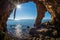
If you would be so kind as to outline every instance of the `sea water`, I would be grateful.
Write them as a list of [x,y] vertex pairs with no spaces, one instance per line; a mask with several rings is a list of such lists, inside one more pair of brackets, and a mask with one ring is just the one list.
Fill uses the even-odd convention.
[[[8,20],[7,23],[7,27],[8,33],[14,37],[21,38],[28,38],[29,37],[29,33],[27,29],[27,25],[28,26],[31,28],[35,27],[34,26],[35,20],[29,20],[31,19],[27,20]],[[43,20],[43,22],[46,22],[46,20]]]

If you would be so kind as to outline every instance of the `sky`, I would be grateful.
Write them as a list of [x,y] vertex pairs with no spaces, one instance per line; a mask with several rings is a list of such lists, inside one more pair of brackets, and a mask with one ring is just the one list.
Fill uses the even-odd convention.
[[[20,8],[17,8],[16,13],[16,19],[15,17],[16,20],[27,19],[36,19],[37,14],[36,5],[32,2],[27,2],[29,3],[19,4],[20,6]],[[42,19],[50,19],[51,17],[51,16],[48,11],[46,12],[45,13],[45,17]],[[14,11],[13,11],[10,16],[9,19],[13,19],[14,15],[13,17],[14,14]]]

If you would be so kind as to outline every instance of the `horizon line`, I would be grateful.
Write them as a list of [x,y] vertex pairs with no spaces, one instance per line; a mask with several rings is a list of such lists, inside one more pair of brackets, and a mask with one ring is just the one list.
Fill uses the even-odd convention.
[[[18,19],[8,18],[9,21],[9,19],[14,20],[23,20],[30,19],[28,18],[23,18],[25,19],[21,18],[23,19]],[[48,19],[52,19],[50,18],[43,18],[42,20]],[[31,19],[37,20],[35,18],[29,18]]]

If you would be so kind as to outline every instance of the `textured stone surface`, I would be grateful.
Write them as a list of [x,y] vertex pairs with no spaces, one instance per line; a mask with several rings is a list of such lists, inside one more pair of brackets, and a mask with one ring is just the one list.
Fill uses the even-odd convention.
[[60,28],[59,25],[60,27],[60,6],[59,8],[60,4],[60,1],[58,0],[54,1],[56,0],[44,0],[46,1],[42,0],[44,1],[40,0],[18,0],[20,1],[16,0],[11,0],[13,1],[9,0],[5,0],[7,1],[1,0],[0,1],[0,27],[4,29],[0,30],[4,32],[6,31],[6,22],[14,7],[15,7],[15,2],[17,5],[19,1],[19,3],[23,3],[27,2],[32,1],[36,4],[37,10],[37,15],[35,25],[37,28],[38,26],[41,22],[42,18],[44,17],[45,11],[49,11],[52,16],[52,22],[54,25],[58,25],[56,26]]

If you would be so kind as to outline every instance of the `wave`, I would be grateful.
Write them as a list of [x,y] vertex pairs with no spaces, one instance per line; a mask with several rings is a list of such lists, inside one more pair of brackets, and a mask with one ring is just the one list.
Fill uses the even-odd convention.
[[29,33],[28,29],[24,29],[23,30],[22,25],[19,24],[17,25],[13,28],[12,28],[7,32],[11,35],[13,35],[13,37],[22,38],[26,39],[27,38],[29,37]]

